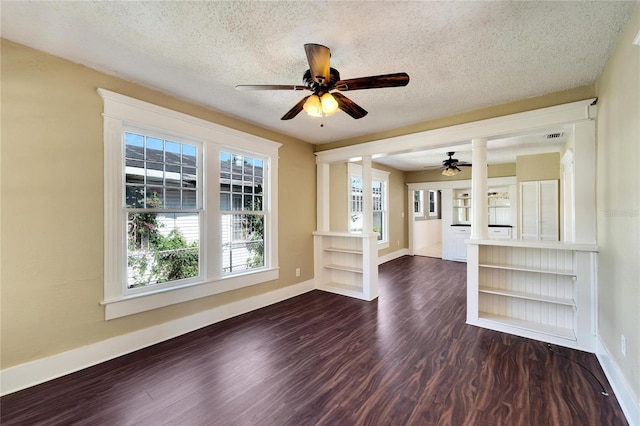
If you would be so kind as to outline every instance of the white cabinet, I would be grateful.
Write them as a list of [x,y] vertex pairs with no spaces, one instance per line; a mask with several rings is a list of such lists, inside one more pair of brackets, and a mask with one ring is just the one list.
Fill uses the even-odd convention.
[[521,182],[520,187],[520,207],[521,239],[528,240],[558,241],[559,237],[558,180],[547,180],[545,181],[537,181]]
[[469,226],[452,226],[453,240],[453,260],[466,261],[467,257],[467,251],[466,240],[470,238],[470,231],[471,231]]

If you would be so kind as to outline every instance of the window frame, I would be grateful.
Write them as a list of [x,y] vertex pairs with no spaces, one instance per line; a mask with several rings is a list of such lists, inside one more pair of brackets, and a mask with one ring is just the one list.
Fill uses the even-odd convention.
[[[104,299],[100,302],[105,308],[105,319],[108,320],[229,291],[274,280],[279,279],[278,256],[278,151],[281,144],[162,107],[100,88],[97,93],[103,98],[104,165]],[[127,273],[127,231],[124,204],[124,130],[132,128],[172,137],[187,142],[197,141],[202,143],[202,191],[203,225],[200,230],[201,272],[202,279],[194,282],[175,281],[175,285],[162,288],[155,286],[148,291],[129,294],[125,292]],[[264,187],[268,188],[263,199],[265,223],[265,267],[235,274],[222,274],[221,239],[220,225],[221,217],[218,180],[220,175],[219,151],[238,152],[264,157]]]
[[[377,241],[379,249],[389,248],[389,180],[390,172],[372,168],[372,186],[374,181],[381,182],[382,184],[383,198],[382,202],[383,206],[382,215],[383,231],[381,235],[381,239]],[[352,231],[350,223],[352,215],[354,214],[352,207],[352,199],[351,182],[353,177],[362,179],[362,166],[358,164],[348,163],[347,168],[347,189],[348,205],[347,228],[350,232],[355,233],[358,231]],[[373,198],[372,200],[372,207],[373,205]]]

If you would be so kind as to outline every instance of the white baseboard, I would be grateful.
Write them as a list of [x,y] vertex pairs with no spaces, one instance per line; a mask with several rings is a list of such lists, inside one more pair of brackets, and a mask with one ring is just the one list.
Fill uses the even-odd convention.
[[611,356],[609,351],[600,338],[597,341],[596,355],[617,399],[630,426],[640,426],[640,404],[638,398],[633,391],[628,385],[623,375],[620,371],[615,362]]
[[403,248],[403,249],[398,250],[378,258],[378,265],[382,264],[387,262],[409,254],[409,250],[407,248]]
[[100,342],[8,368],[0,371],[0,395],[5,395],[63,376],[117,357],[239,315],[309,292],[315,288],[315,279],[304,282],[224,305],[202,312],[127,334],[104,340]]

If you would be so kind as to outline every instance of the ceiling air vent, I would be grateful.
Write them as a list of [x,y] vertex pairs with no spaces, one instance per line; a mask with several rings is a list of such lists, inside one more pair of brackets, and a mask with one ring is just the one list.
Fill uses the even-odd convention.
[[555,133],[553,133],[547,134],[546,139],[550,140],[553,139],[557,139],[563,136],[563,133],[559,132]]

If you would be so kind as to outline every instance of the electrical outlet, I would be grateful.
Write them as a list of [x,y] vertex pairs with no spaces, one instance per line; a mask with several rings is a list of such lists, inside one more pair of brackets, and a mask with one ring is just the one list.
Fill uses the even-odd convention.
[[295,273],[297,278],[298,277],[299,277],[301,273],[300,268],[296,268]]
[[626,356],[626,337],[623,335],[621,335],[621,351],[623,356]]

